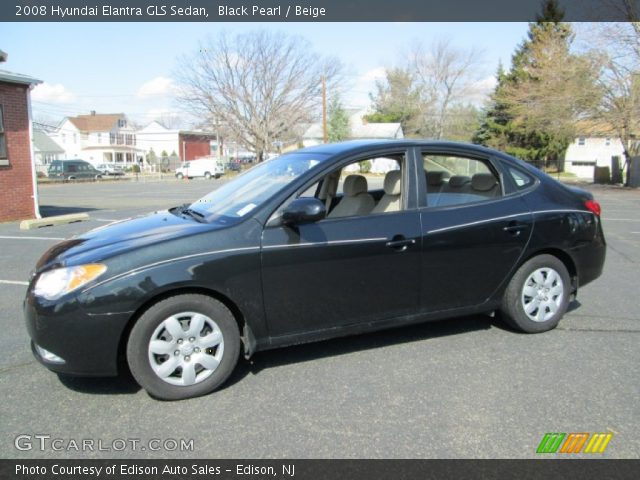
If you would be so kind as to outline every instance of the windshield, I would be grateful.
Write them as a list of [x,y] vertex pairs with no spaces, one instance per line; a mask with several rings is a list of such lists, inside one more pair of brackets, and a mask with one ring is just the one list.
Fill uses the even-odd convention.
[[204,215],[208,221],[231,221],[244,217],[265,202],[284,187],[315,166],[326,159],[328,155],[305,153],[290,153],[262,163],[235,178],[192,204],[190,208]]

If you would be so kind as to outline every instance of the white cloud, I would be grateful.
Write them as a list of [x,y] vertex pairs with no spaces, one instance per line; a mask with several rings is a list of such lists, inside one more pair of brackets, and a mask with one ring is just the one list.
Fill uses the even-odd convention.
[[173,83],[172,79],[163,76],[159,76],[145,83],[138,89],[137,94],[138,97],[145,97],[168,94],[172,91],[173,87]]
[[495,76],[492,75],[481,79],[473,83],[467,88],[466,101],[480,107],[486,102],[490,95],[494,90],[497,84],[497,80]]
[[31,93],[31,98],[36,101],[51,103],[71,103],[74,99],[74,95],[70,92],[61,84],[50,84],[45,82],[36,86]]
[[377,67],[372,69],[371,69],[366,72],[361,76],[361,80],[364,81],[369,82],[385,78],[386,76],[386,67]]

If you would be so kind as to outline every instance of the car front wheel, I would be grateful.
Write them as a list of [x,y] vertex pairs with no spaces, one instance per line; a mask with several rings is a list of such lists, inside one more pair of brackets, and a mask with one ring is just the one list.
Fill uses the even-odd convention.
[[240,349],[240,339],[238,327],[234,317],[224,304],[208,296],[192,294],[174,296],[153,305],[138,319],[131,332],[127,345],[127,360],[133,376],[150,395],[163,400],[177,400],[203,395],[211,392],[224,383],[236,366]]
[[504,294],[501,310],[506,321],[515,328],[527,333],[537,333],[547,331],[555,328],[567,309],[571,293],[571,280],[565,265],[556,257],[544,254],[531,258],[520,267],[512,278]]

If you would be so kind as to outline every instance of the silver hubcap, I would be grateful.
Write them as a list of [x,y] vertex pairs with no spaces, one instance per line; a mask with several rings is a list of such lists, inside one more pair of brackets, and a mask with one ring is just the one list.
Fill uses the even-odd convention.
[[196,312],[183,312],[171,316],[160,323],[153,333],[148,348],[148,355],[150,364],[156,375],[164,381],[172,385],[185,386],[194,385],[208,378],[218,367],[224,352],[224,342],[222,333],[216,322],[207,316]]
[[522,290],[522,305],[527,316],[532,320],[536,322],[543,322],[552,318],[559,309],[564,297],[564,286],[561,276],[551,268],[546,267],[535,270],[527,279]]

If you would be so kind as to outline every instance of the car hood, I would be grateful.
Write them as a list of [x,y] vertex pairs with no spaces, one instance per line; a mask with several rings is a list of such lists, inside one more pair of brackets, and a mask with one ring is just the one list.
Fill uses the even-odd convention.
[[198,223],[194,219],[173,214],[168,211],[161,211],[139,217],[123,220],[100,227],[59,243],[51,248],[41,257],[36,266],[36,273],[55,267],[97,262],[116,255],[121,252],[128,251],[170,240],[227,227],[223,225]]

